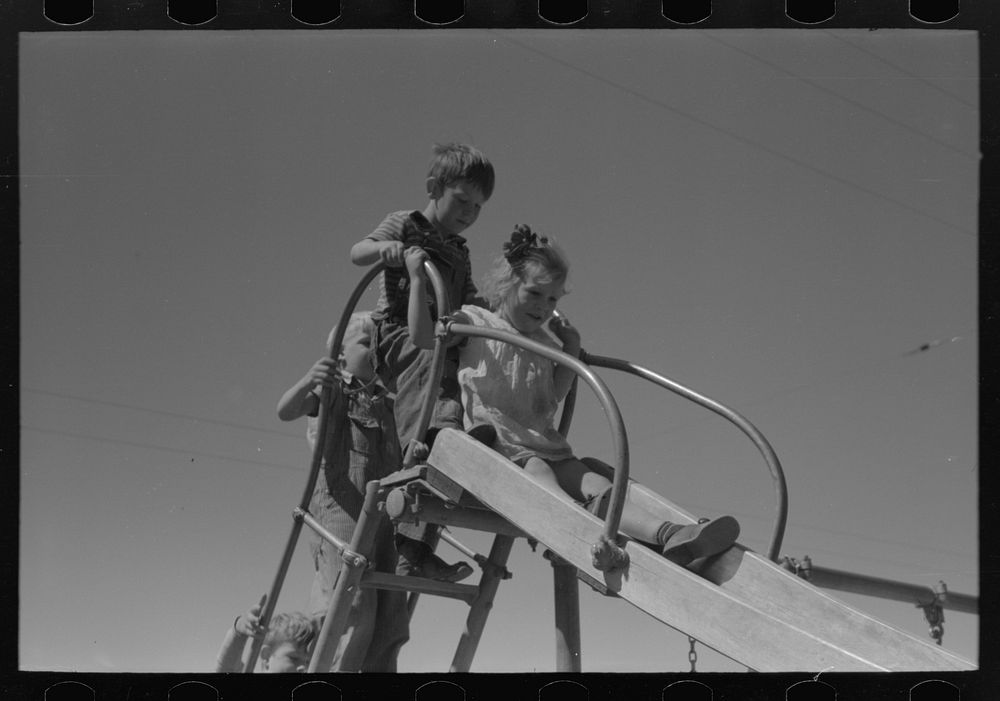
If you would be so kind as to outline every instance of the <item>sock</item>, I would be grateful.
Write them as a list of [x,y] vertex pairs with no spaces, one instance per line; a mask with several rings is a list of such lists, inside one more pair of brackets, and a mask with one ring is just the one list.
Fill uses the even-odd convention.
[[666,545],[667,541],[678,531],[684,526],[682,526],[668,521],[664,521],[659,528],[656,535],[658,545],[662,546]]

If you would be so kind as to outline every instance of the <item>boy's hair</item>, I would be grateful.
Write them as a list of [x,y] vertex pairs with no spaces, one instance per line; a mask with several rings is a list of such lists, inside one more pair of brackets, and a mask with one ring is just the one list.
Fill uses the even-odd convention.
[[461,180],[466,180],[478,187],[487,200],[491,197],[494,187],[495,177],[493,165],[483,153],[472,146],[457,143],[435,144],[427,176],[447,186]]
[[548,273],[545,282],[557,280],[565,282],[569,273],[569,263],[563,251],[550,236],[526,250],[528,251],[513,266],[504,255],[496,259],[493,266],[484,276],[481,283],[481,294],[493,311],[497,311],[518,283],[522,282],[530,267]]
[[310,617],[300,612],[282,612],[274,615],[271,619],[263,643],[273,650],[285,642],[290,642],[303,650],[308,650],[318,635],[321,625],[321,618],[314,616]]

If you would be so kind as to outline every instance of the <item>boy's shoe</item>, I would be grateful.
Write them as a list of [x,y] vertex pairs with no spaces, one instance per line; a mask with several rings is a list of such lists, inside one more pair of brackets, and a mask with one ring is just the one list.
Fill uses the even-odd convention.
[[422,577],[452,583],[459,582],[472,574],[473,568],[463,560],[449,565],[431,551],[425,544],[408,538],[401,543],[397,544],[397,551],[399,555],[399,562],[397,566],[397,573],[407,576]]
[[741,528],[735,518],[727,515],[693,524],[676,527],[669,535],[662,547],[662,555],[676,564],[684,566],[697,559],[707,557],[722,552],[734,544]]
[[472,568],[466,561],[458,561],[449,565],[434,553],[424,559],[421,563],[416,565],[410,564],[412,568],[409,573],[412,576],[422,577],[439,581],[451,583],[457,583],[469,577],[473,572]]
[[[469,428],[466,433],[478,441],[491,448],[497,437],[496,430],[492,424],[484,423],[482,424],[477,424]],[[437,435],[442,427],[429,427],[425,434],[425,441],[427,446],[432,446]]]
[[492,447],[497,437],[497,433],[495,428],[492,424],[484,423],[482,424],[477,424],[469,428],[466,432],[475,439],[488,447]]

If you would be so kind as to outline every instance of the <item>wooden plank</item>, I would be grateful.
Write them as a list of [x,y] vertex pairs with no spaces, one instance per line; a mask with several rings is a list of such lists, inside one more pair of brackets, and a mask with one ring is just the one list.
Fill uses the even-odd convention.
[[[875,661],[893,671],[952,670],[977,669],[975,664],[928,641],[912,636],[842,602],[822,590],[760,555],[741,546],[736,546],[702,567],[700,573],[719,584],[725,590],[770,615],[820,637],[830,640],[864,658]],[[666,518],[686,522],[693,521],[692,516],[650,489],[633,481],[629,485],[629,498],[650,512],[664,514]]]
[[477,508],[482,508],[482,504],[472,495],[465,491],[461,486],[439,471],[428,465],[425,478],[426,483],[435,489],[440,493],[446,495],[447,499],[461,506],[467,506]]
[[672,627],[693,636],[707,646],[758,671],[884,671],[888,668],[863,658],[758,609],[720,587],[668,561],[650,549],[632,542],[625,545],[630,561],[626,570],[607,574],[594,569],[589,550],[602,533],[603,523],[560,492],[551,492],[530,479],[521,469],[457,430],[441,430],[428,462],[465,488],[484,503],[582,571],[601,582],[634,605]]

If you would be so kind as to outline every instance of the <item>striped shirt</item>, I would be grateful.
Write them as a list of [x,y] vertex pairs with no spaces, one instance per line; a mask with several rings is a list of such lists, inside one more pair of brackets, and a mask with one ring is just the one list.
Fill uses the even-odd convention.
[[[420,211],[398,211],[389,214],[367,238],[376,241],[401,241],[407,246],[419,246],[425,250],[443,279],[452,310],[456,310],[464,304],[473,302],[479,292],[472,281],[469,251],[464,237],[457,235],[445,235],[436,230]],[[409,287],[409,276],[405,267],[386,267],[377,282],[379,289],[379,298],[371,317],[377,321],[391,319],[406,324]],[[428,280],[428,300],[432,307],[432,313],[436,313],[433,290]]]

